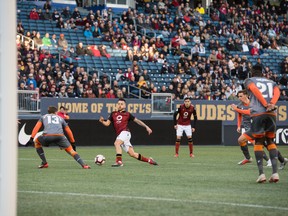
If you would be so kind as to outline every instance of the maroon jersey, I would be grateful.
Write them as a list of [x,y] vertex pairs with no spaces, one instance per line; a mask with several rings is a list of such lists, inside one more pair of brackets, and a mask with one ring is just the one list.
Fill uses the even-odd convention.
[[111,113],[108,119],[112,122],[117,136],[123,131],[129,131],[128,125],[129,121],[132,121],[136,118],[130,113],[125,111],[121,112],[117,111],[115,111]]
[[[176,117],[178,113],[179,115],[179,117],[177,121],[177,124],[182,125],[190,125],[191,123],[191,116],[193,113],[194,119],[194,126],[197,119],[196,111],[193,105],[192,106],[191,104],[189,108],[186,108],[184,104],[182,104],[175,113],[174,116]],[[176,119],[175,117],[174,121],[174,123]]]

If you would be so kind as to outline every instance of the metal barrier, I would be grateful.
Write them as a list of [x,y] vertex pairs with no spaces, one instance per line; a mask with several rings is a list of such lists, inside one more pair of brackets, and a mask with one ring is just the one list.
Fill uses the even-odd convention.
[[18,93],[18,112],[28,112],[33,113],[40,112],[40,105],[39,92],[35,90],[18,90],[17,95]]

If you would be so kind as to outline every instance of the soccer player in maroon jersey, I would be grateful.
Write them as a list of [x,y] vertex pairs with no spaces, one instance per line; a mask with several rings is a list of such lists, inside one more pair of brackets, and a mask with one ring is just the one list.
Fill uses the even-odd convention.
[[[28,145],[34,144],[37,153],[42,161],[38,168],[48,168],[48,165],[42,145],[47,146],[52,143],[58,145],[61,149],[65,149],[66,152],[74,158],[76,162],[77,162],[85,169],[90,169],[90,166],[84,163],[84,162],[76,151],[74,151],[70,143],[70,142],[75,144],[75,140],[73,134],[70,128],[63,118],[57,115],[56,116],[57,108],[53,106],[48,106],[48,114],[41,116],[41,117],[34,127],[32,132],[31,137],[27,144]],[[35,137],[42,125],[44,126],[43,134],[36,138],[35,143],[34,140]],[[67,138],[64,134],[64,129],[70,141],[69,143]]]
[[130,113],[126,111],[126,102],[124,99],[120,98],[117,103],[117,111],[112,112],[109,116],[107,120],[106,120],[101,116],[99,120],[103,125],[108,127],[112,122],[117,136],[115,141],[114,144],[116,151],[116,163],[111,166],[114,167],[119,167],[123,166],[122,157],[122,149],[126,152],[132,157],[141,161],[149,163],[152,165],[158,165],[156,161],[154,161],[151,157],[147,158],[140,154],[134,151],[134,149],[131,143],[130,144],[131,134],[128,125],[129,121],[133,121],[139,125],[145,128],[149,135],[152,133],[152,130],[143,122],[135,117]]
[[[61,117],[65,120],[69,120],[70,118],[70,117],[67,111],[67,110],[68,109],[63,106],[61,106],[60,109],[56,114]],[[71,144],[74,151],[76,151],[76,146],[75,144]]]
[[269,151],[270,158],[272,165],[272,174],[270,178],[269,177],[269,182],[278,182],[279,180],[278,170],[277,163],[277,158],[278,152],[277,147],[274,141],[276,129],[276,118],[275,105],[279,99],[280,93],[279,88],[274,81],[273,81],[262,76],[262,67],[255,65],[252,69],[252,77],[245,80],[244,85],[248,93],[250,100],[250,114],[252,118],[251,132],[255,138],[254,152],[259,172],[259,175],[256,181],[257,183],[261,183],[266,182],[266,177],[264,173],[263,166],[263,147],[265,140]]
[[[184,131],[188,139],[188,144],[189,148],[190,156],[192,159],[194,157],[193,150],[193,143],[192,134],[195,130],[197,118],[197,114],[195,109],[193,105],[191,103],[191,98],[187,97],[184,100],[184,104],[180,105],[180,106],[174,113],[173,117],[174,123],[174,127],[176,130],[176,134],[175,153],[175,157],[179,157],[179,151],[181,139]],[[193,125],[191,125],[192,121],[191,122],[191,117],[192,113],[194,118]],[[178,115],[178,120],[177,118]]]

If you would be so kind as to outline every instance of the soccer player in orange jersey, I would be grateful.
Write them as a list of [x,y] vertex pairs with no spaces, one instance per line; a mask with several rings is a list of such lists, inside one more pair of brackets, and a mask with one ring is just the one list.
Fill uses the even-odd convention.
[[250,101],[250,114],[252,118],[251,132],[255,138],[254,152],[259,172],[259,175],[256,181],[258,183],[262,183],[266,181],[266,177],[264,173],[263,166],[263,150],[264,142],[266,141],[272,165],[272,174],[270,178],[269,177],[269,182],[279,182],[279,177],[277,163],[277,158],[278,152],[277,147],[274,141],[276,129],[276,118],[275,105],[279,98],[280,94],[280,90],[276,83],[271,80],[266,78],[262,76],[262,67],[255,65],[252,69],[252,77],[245,80],[244,85],[248,93]]
[[[85,169],[90,169],[90,166],[84,163],[84,162],[76,151],[74,151],[70,143],[74,143],[75,141],[73,134],[70,128],[63,118],[59,117],[56,113],[57,112],[57,108],[51,105],[48,109],[48,114],[42,116],[36,124],[32,132],[31,137],[27,144],[28,145],[34,144],[37,153],[42,161],[38,168],[48,168],[48,165],[42,145],[44,146],[48,146],[52,143],[58,145],[61,149],[65,149],[66,152],[70,155]],[[43,134],[36,138],[35,143],[33,141],[36,135],[42,126],[44,126]],[[64,133],[63,128],[67,134],[69,138],[70,142],[68,140]]]

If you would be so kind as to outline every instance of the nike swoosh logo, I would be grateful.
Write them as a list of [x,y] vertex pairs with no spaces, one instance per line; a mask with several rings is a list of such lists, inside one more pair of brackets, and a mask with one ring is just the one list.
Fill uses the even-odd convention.
[[[20,131],[18,135],[18,140],[19,144],[24,145],[26,145],[29,140],[31,136],[31,135],[26,134],[25,129],[26,123],[25,123],[20,130]],[[34,138],[35,141],[35,137],[36,138],[42,134],[43,134],[43,131],[39,131],[41,132],[38,132]]]

